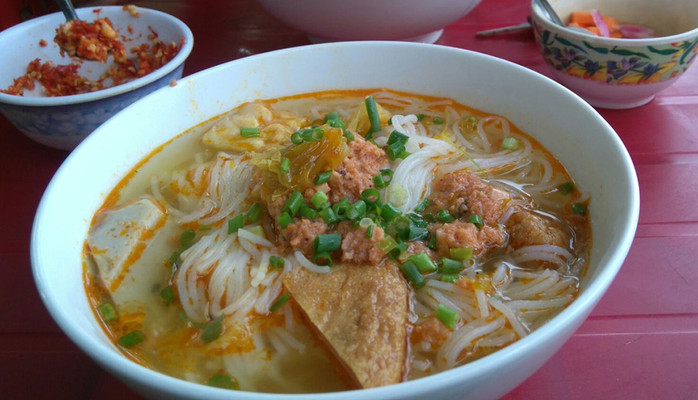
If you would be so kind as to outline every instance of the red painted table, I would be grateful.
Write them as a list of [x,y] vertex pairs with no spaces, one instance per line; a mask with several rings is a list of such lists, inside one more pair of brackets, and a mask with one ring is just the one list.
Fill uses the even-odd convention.
[[[621,137],[635,162],[641,189],[640,227],[624,267],[602,301],[572,339],[538,372],[504,399],[674,399],[679,400],[698,399],[698,239],[698,180],[698,67],[694,67],[674,86],[643,107],[621,111],[599,110]],[[56,326],[45,309],[33,284],[29,256],[30,232],[35,210],[50,178],[68,154],[32,142],[15,129],[4,117],[0,117],[0,324],[0,397],[15,399],[130,399],[139,397],[88,359]],[[159,9],[179,17],[191,27],[197,42],[184,70],[186,75],[230,60],[280,48],[309,44],[304,35],[279,23],[252,0],[222,1],[151,0],[134,2],[140,6]],[[541,60],[530,32],[480,39],[474,37],[475,31],[519,23],[529,14],[526,0],[486,0],[471,13],[446,29],[438,44],[465,48],[501,57],[545,74],[549,73]],[[27,14],[26,6],[36,3],[34,13],[41,13],[39,1],[3,0],[0,4],[1,30],[19,21],[20,10]],[[78,5],[107,4],[103,3],[74,1]]]

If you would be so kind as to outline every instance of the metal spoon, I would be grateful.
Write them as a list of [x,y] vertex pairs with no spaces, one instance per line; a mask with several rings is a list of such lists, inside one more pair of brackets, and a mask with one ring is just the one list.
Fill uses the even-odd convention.
[[77,15],[74,7],[71,0],[55,0],[59,7],[63,13],[67,21],[75,20],[79,19]]
[[560,18],[556,12],[548,1],[549,0],[536,0],[537,4],[543,8],[546,13],[547,13],[550,20],[554,23],[560,26],[565,27],[565,25]]

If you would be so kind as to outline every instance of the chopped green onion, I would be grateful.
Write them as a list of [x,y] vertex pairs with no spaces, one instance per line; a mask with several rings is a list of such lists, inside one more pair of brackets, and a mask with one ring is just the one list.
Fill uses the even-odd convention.
[[392,204],[389,203],[385,203],[381,208],[381,216],[386,222],[390,222],[391,221],[401,214],[399,210],[395,208]]
[[430,258],[426,252],[422,252],[411,256],[408,259],[414,263],[421,273],[427,273],[437,271],[437,266],[435,262]]
[[305,217],[311,220],[314,220],[317,216],[317,211],[304,204],[303,203],[300,207],[299,211],[299,215],[303,217]]
[[365,215],[367,208],[366,204],[363,200],[359,200],[352,204],[346,211],[346,218],[353,221],[363,217]]
[[407,158],[412,153],[402,150],[396,157],[396,158],[403,159]]
[[324,136],[324,130],[318,127],[312,127],[314,128],[305,129],[301,130],[300,133],[303,140],[307,142],[316,141],[321,141]]
[[260,136],[260,132],[259,128],[253,127],[241,127],[240,130],[240,135],[243,137],[256,137]]
[[239,389],[239,385],[235,379],[223,374],[215,374],[207,381],[207,385],[210,386],[219,388],[237,390]]
[[331,171],[325,171],[320,173],[315,177],[314,182],[315,185],[320,185],[329,181],[331,177],[333,172]]
[[320,252],[322,253],[318,253],[314,254],[313,262],[318,265],[324,265],[332,267],[333,263],[330,253],[326,252]]
[[581,215],[585,214],[586,210],[586,208],[584,204],[580,203],[576,203],[572,204],[572,212],[575,214]]
[[440,280],[444,282],[450,283],[454,283],[458,281],[460,278],[461,277],[457,274],[441,274],[440,276]]
[[200,337],[203,343],[208,343],[217,340],[220,336],[222,332],[222,327],[223,315],[221,315],[204,327]]
[[415,207],[414,212],[418,213],[423,211],[428,207],[429,203],[428,199],[426,198],[425,198]]
[[259,225],[255,225],[255,226],[248,227],[246,230],[251,233],[262,238],[266,238],[266,236],[263,227]]
[[332,210],[339,220],[347,219],[347,215],[346,215],[348,210],[351,206],[351,204],[347,198],[345,198],[340,201],[336,203],[332,206]]
[[364,201],[368,204],[371,205],[375,204],[380,201],[381,196],[379,191],[374,188],[370,188],[361,192],[361,196]]
[[366,228],[370,226],[374,225],[374,221],[370,218],[367,217],[363,218],[359,221],[359,226],[363,228]]
[[450,258],[460,261],[465,261],[471,259],[473,254],[473,249],[470,247],[463,247],[459,248],[450,248],[449,250]]
[[472,214],[468,217],[468,221],[473,224],[478,228],[482,228],[484,224],[481,218],[478,214]]
[[293,224],[293,218],[287,213],[289,212],[283,212],[277,217],[277,221],[279,225],[280,225],[282,229],[286,229],[292,222]]
[[514,150],[518,148],[518,141],[516,138],[512,137],[507,137],[503,139],[501,146],[504,149],[510,150]]
[[426,228],[428,226],[428,222],[424,219],[422,215],[414,213],[409,213],[407,216],[410,221],[412,225],[422,228]]
[[436,236],[434,235],[430,237],[428,243],[428,247],[433,250],[436,250],[438,246]]
[[379,249],[384,253],[388,253],[398,246],[398,244],[392,236],[386,235],[386,236],[383,241],[381,241],[378,245]]
[[368,96],[365,100],[365,105],[367,113],[368,118],[370,123],[370,128],[369,132],[372,133],[381,131],[381,126],[380,117],[375,100],[372,96]]
[[297,131],[293,133],[290,138],[292,143],[295,144],[300,144],[304,142],[304,140],[300,132],[301,131]]
[[287,212],[292,217],[296,215],[300,207],[304,203],[304,199],[302,194],[299,190],[294,190],[291,194],[286,202],[283,207],[283,210]]
[[319,210],[324,208],[329,205],[329,201],[327,195],[322,191],[318,190],[310,199],[311,205],[312,203],[314,207]]
[[277,310],[287,302],[290,298],[290,294],[288,293],[284,293],[280,298],[271,305],[269,310],[270,312],[274,312]]
[[318,213],[325,223],[329,224],[334,223],[339,221],[339,219],[331,207],[327,207],[322,209],[321,209]]
[[437,220],[436,219],[433,214],[423,214],[422,216],[424,221],[428,222],[429,223],[433,223]]
[[262,214],[263,210],[261,205],[258,203],[254,203],[250,208],[245,215],[245,219],[247,223],[252,223],[257,222]]
[[574,190],[574,185],[570,182],[566,182],[562,184],[561,183],[558,187],[558,190],[564,194],[571,194]]
[[329,113],[324,117],[324,121],[327,122],[331,120],[338,119],[340,119],[341,118],[339,112],[334,111]]
[[165,304],[166,305],[170,305],[175,299],[175,295],[173,291],[171,286],[167,286],[161,290],[159,294]]
[[230,234],[235,233],[241,228],[244,226],[244,216],[245,215],[241,214],[233,218],[228,221],[228,233]]
[[419,289],[425,286],[425,281],[414,262],[410,260],[404,263],[400,267],[401,271],[402,271],[415,288]]
[[398,259],[403,252],[407,250],[407,244],[404,242],[400,242],[389,252],[389,256],[393,259]]
[[440,303],[437,308],[436,317],[443,323],[452,330],[455,330],[456,326],[460,319],[458,312],[445,305]]
[[285,264],[285,260],[281,257],[277,256],[270,256],[270,257],[269,261],[271,266],[275,269],[279,270],[284,268]]
[[342,239],[340,233],[329,234],[319,235],[314,238],[313,246],[315,253],[332,252],[337,250],[341,247],[341,243]]
[[381,169],[379,175],[382,179],[385,184],[389,184],[391,182],[394,175],[393,171],[389,169]]
[[456,219],[449,213],[449,211],[445,209],[441,209],[436,215],[436,219],[443,223],[447,223],[452,222]]
[[403,142],[395,142],[395,143],[388,145],[386,149],[386,153],[388,157],[391,161],[393,161],[399,158],[401,154],[406,152],[405,150],[405,146]]
[[373,177],[374,186],[377,188],[381,189],[386,187],[387,185],[383,179],[383,178],[380,174]]
[[443,257],[440,261],[441,268],[440,272],[445,275],[458,274],[461,270],[463,266],[462,262],[452,259]]
[[412,225],[407,230],[405,239],[409,241],[413,241],[426,239],[428,235],[428,230],[425,228]]
[[143,331],[139,330],[135,330],[119,338],[118,343],[120,346],[128,348],[132,347],[144,341],[145,339],[145,335]]
[[103,321],[107,323],[115,321],[118,317],[114,308],[111,303],[101,303],[97,308],[101,317]]
[[285,173],[288,173],[290,170],[290,159],[283,157],[281,160],[279,168],[279,170]]
[[439,125],[440,125],[444,123],[444,119],[440,117],[434,117],[433,119],[433,123]]
[[371,225],[366,228],[365,238],[371,238],[373,237],[374,225]]
[[391,145],[395,143],[405,143],[409,140],[409,136],[406,135],[394,130],[395,131],[392,131],[388,139],[387,144],[387,145]]
[[196,236],[196,232],[193,230],[185,230],[180,236],[180,245],[182,250],[189,248],[194,242]]
[[345,124],[342,120],[338,118],[336,119],[332,119],[326,122],[331,126],[331,127],[343,129],[347,126]]
[[344,131],[344,136],[345,136],[348,142],[353,142],[351,141],[355,140],[355,137],[353,133],[347,130]]
[[426,114],[421,113],[417,114],[417,117],[418,121],[422,121],[426,116],[424,115]]

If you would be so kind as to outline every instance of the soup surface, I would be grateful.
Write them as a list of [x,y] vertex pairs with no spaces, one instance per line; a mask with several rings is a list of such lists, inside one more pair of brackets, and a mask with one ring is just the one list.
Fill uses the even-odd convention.
[[590,251],[589,199],[552,155],[501,116],[485,114],[446,99],[378,89],[322,92],[248,103],[180,135],[143,160],[114,190],[93,219],[84,252],[86,292],[109,337],[131,359],[169,375],[203,384],[251,391],[297,393],[331,391],[382,386],[430,375],[475,360],[527,336],[574,300]]

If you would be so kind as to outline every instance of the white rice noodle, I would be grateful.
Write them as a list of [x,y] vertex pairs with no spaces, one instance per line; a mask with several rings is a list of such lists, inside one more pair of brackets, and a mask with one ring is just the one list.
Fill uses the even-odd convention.
[[507,297],[514,299],[527,299],[540,294],[554,285],[558,282],[559,276],[557,272],[553,270],[547,269],[542,272],[538,277],[529,282],[518,282],[511,285],[503,290]]
[[323,274],[328,274],[331,270],[329,266],[320,266],[313,263],[304,256],[302,252],[298,251],[294,251],[294,256],[298,264],[312,272]]
[[480,315],[483,318],[487,318],[490,314],[489,309],[485,292],[481,289],[477,289],[475,290],[474,291],[475,295],[479,307]]
[[451,368],[457,365],[462,353],[466,352],[473,349],[477,340],[482,337],[492,333],[503,327],[505,323],[505,319],[500,317],[488,322],[484,319],[480,319],[466,324],[457,329],[446,341],[441,347],[437,356],[437,362],[445,368]]
[[510,343],[516,340],[516,335],[513,331],[504,329],[500,331],[486,337],[484,337],[478,340],[474,348],[475,351],[479,348],[496,348],[501,347]]
[[267,337],[272,343],[272,345],[278,354],[282,355],[291,350],[295,351],[301,354],[304,354],[306,350],[306,345],[293,336],[291,333],[280,327],[272,327],[266,331]]
[[546,244],[548,245],[535,245],[522,247],[509,254],[514,263],[520,263],[537,260],[538,261],[545,261],[557,264],[565,264],[573,259],[575,256],[566,249],[559,246],[552,245]]
[[238,230],[238,236],[242,239],[246,240],[254,244],[259,246],[263,246],[269,248],[273,248],[274,244],[270,241],[243,228]]
[[508,302],[507,306],[514,310],[522,311],[523,310],[533,310],[550,309],[559,308],[564,306],[568,304],[572,301],[574,297],[570,295],[551,299],[541,300],[516,300]]
[[490,297],[488,301],[490,305],[504,315],[520,339],[528,335],[528,329],[522,322],[519,317],[516,313],[503,303],[497,299]]

